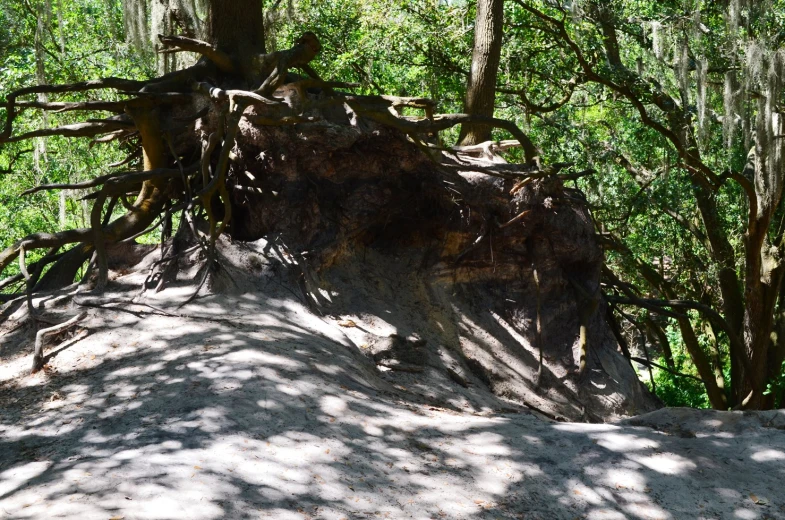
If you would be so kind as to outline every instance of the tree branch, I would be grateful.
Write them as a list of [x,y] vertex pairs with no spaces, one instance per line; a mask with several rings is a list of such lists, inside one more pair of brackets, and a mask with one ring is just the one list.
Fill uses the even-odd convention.
[[167,36],[158,34],[158,39],[164,47],[170,49],[175,52],[185,51],[200,54],[216,65],[222,72],[229,73],[233,73],[237,72],[237,66],[229,55],[219,50],[215,47],[206,42],[191,38],[180,36]]

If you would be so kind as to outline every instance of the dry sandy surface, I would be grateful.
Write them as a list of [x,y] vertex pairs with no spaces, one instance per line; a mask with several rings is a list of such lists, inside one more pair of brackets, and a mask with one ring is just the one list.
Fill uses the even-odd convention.
[[554,423],[529,412],[504,413],[505,407],[434,404],[414,393],[394,374],[382,374],[338,323],[351,317],[317,317],[285,289],[201,298],[177,311],[172,302],[186,295],[172,288],[144,305],[123,304],[134,294],[117,289],[103,298],[104,309],[93,308],[75,337],[50,348],[47,370],[29,377],[31,343],[10,318],[0,339],[0,519],[281,519],[430,518],[476,519],[785,519],[785,411],[755,414],[663,410],[619,424]]

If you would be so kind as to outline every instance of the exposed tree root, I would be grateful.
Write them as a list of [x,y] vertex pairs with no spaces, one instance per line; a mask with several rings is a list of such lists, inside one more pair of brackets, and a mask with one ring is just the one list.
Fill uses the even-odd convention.
[[44,362],[43,349],[45,336],[56,334],[64,331],[71,327],[75,326],[87,316],[87,312],[83,312],[78,315],[60,324],[37,331],[34,350],[33,362],[31,372],[33,374],[43,368]]
[[[45,190],[95,190],[83,199],[93,200],[89,228],[50,233],[34,233],[15,242],[0,253],[0,273],[18,257],[22,274],[0,281],[0,291],[26,280],[28,300],[34,292],[69,285],[88,258],[93,257],[95,290],[100,293],[108,282],[107,245],[133,239],[163,225],[163,244],[171,233],[172,214],[181,212],[181,232],[192,235],[186,242],[204,249],[207,264],[194,298],[214,267],[216,239],[233,225],[230,188],[243,188],[230,183],[235,158],[234,150],[242,125],[277,126],[316,123],[319,118],[305,112],[332,106],[347,106],[360,117],[400,130],[430,154],[439,132],[464,123],[482,123],[508,131],[516,140],[452,150],[455,161],[444,163],[444,171],[482,171],[490,175],[519,180],[557,174],[563,166],[547,169],[539,167],[537,146],[513,123],[505,120],[460,114],[436,114],[436,103],[426,98],[354,95],[345,91],[358,85],[322,80],[309,65],[322,47],[314,34],[306,32],[292,48],[271,53],[242,56],[198,40],[182,37],[160,37],[165,52],[194,51],[203,57],[196,65],[146,82],[113,78],[67,85],[39,85],[10,93],[0,107],[6,111],[0,145],[44,136],[88,137],[102,143],[121,138],[135,145],[128,158],[112,166],[121,167],[143,159],[140,169],[110,173],[83,182],[42,184],[23,192],[25,196]],[[14,121],[25,109],[55,112],[106,111],[114,116],[14,135]],[[85,93],[109,88],[128,97],[118,101],[42,101],[20,99],[35,94]],[[170,251],[163,248],[162,259],[151,274],[157,291],[173,276],[182,247],[173,245]],[[503,160],[492,167],[472,163],[472,154],[495,155],[513,146],[522,146],[527,165],[503,164]],[[45,258],[26,267],[25,253],[44,248],[51,249]],[[295,106],[275,94],[287,90],[296,92],[302,106]],[[309,78],[289,80],[291,67],[299,67]],[[403,107],[423,110],[424,117],[403,116]],[[127,212],[112,221],[113,210],[120,203]],[[500,227],[510,226],[522,219],[521,214]],[[64,253],[58,251],[71,243],[76,245]],[[134,201],[126,200],[128,193],[137,193]],[[42,359],[37,345],[35,363]],[[321,90],[319,96],[308,96],[315,89]]]
[[577,282],[570,278],[570,282],[577,294],[576,301],[579,311],[579,350],[580,354],[579,359],[579,365],[577,373],[580,377],[584,375],[587,363],[587,357],[589,345],[588,336],[589,320],[596,310],[600,299],[601,294],[599,286],[594,290],[590,292],[585,289]]

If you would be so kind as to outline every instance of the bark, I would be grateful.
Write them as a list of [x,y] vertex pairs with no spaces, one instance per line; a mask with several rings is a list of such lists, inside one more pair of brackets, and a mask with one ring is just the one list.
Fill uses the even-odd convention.
[[209,40],[220,49],[232,53],[238,53],[246,55],[264,52],[264,38],[262,4],[259,0],[210,0]]
[[[464,109],[465,113],[475,116],[492,117],[494,112],[496,82],[501,53],[503,30],[503,0],[478,0],[475,24],[474,43],[471,68],[468,80]],[[492,127],[484,124],[464,124],[461,129],[459,141],[462,146],[475,145],[490,140]]]

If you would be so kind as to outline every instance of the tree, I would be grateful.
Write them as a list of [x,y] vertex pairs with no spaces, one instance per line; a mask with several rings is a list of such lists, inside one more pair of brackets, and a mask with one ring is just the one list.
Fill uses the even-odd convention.
[[[354,87],[350,84],[323,81],[308,63],[321,51],[321,43],[313,32],[304,32],[291,48],[265,53],[264,19],[259,0],[210,0],[207,4],[206,41],[183,35],[158,35],[160,53],[190,52],[202,56],[194,65],[148,80],[112,78],[58,85],[39,85],[10,92],[1,106],[6,112],[0,143],[6,146],[40,137],[92,138],[94,143],[120,140],[130,145],[130,154],[120,164],[140,164],[136,170],[113,172],[79,182],[45,183],[26,191],[27,195],[45,190],[92,189],[89,227],[52,232],[31,233],[0,252],[0,272],[18,258],[20,273],[0,282],[0,289],[20,280],[25,280],[29,314],[35,323],[36,315],[29,296],[35,291],[70,285],[88,258],[93,274],[86,277],[100,294],[108,282],[108,246],[130,240],[161,226],[162,257],[155,276],[160,290],[185,247],[182,240],[172,240],[174,216],[181,215],[177,236],[184,235],[207,257],[202,282],[221,265],[215,257],[215,240],[230,227],[235,210],[227,181],[241,174],[234,151],[242,120],[251,125],[274,126],[311,123],[295,100],[307,100],[307,89],[318,89],[326,98],[324,106],[348,104],[354,113],[398,129],[424,147],[423,136],[465,123],[479,122],[508,130],[523,146],[527,158],[533,157],[534,145],[512,122],[468,114],[435,115],[431,99],[387,96],[357,96],[335,89]],[[19,115],[30,110],[69,112],[110,112],[112,116],[37,130],[18,132]],[[427,117],[416,120],[394,114],[407,107],[426,111]],[[178,20],[178,2],[168,2],[163,18]],[[133,9],[130,0],[124,4],[127,16],[146,16],[146,9]],[[495,172],[500,176],[514,178],[543,174],[534,170],[523,173]],[[126,29],[141,31],[145,24],[127,18]],[[115,92],[109,99],[84,98],[101,91]],[[46,250],[37,261],[28,264],[28,252]],[[198,24],[192,15],[189,23],[178,23],[181,30]],[[68,101],[52,101],[54,96],[72,96]],[[115,209],[122,206],[126,211],[115,219]],[[306,76],[288,72],[297,66]],[[48,95],[48,99],[27,100],[33,96]],[[34,368],[41,368],[39,355]]]
[[[582,106],[600,106],[585,125],[548,123],[568,138],[584,143],[590,158],[626,172],[633,183],[618,206],[606,197],[596,199],[599,211],[616,206],[617,211],[605,213],[623,223],[604,228],[613,271],[607,271],[611,302],[618,306],[638,307],[673,320],[714,407],[771,408],[777,397],[771,389],[780,376],[785,356],[783,302],[783,188],[782,139],[782,122],[777,108],[782,98],[783,61],[778,18],[783,11],[781,2],[764,3],[735,0],[726,3],[668,2],[637,4],[588,0],[573,2],[571,11],[552,1],[515,0],[524,21],[516,27],[534,40],[543,39],[558,48],[560,55],[549,54],[570,74],[538,79],[541,84],[566,85],[566,102],[572,100],[578,85],[586,85],[579,98]],[[639,214],[647,225],[655,224],[635,198],[651,200],[658,213],[670,219],[679,238],[669,244],[636,241],[634,221]],[[662,248],[674,250],[679,271],[664,268]],[[566,108],[577,120],[588,111]],[[725,388],[725,368],[730,372],[732,389]],[[717,332],[701,333],[704,323]],[[523,93],[520,98],[530,109],[532,105]],[[672,224],[658,223],[660,233]]]
[[[486,117],[493,117],[495,105],[496,83],[501,54],[504,18],[504,0],[478,0],[477,3],[471,66],[467,82],[464,106],[464,113]],[[462,126],[459,141],[462,146],[474,145],[490,140],[492,127],[482,124],[467,124]]]
[[[209,28],[211,44],[184,37],[161,37],[162,44],[170,49],[198,52],[206,57],[195,65],[151,81],[128,80],[113,78],[71,85],[30,87],[10,94],[5,105],[6,119],[0,142],[15,142],[40,136],[61,135],[69,137],[88,137],[110,133],[118,137],[138,132],[143,155],[143,171],[110,176],[86,183],[83,187],[102,186],[92,210],[92,228],[49,234],[36,234],[18,242],[0,254],[0,268],[19,256],[23,265],[25,252],[37,248],[59,248],[66,244],[79,243],[72,251],[66,264],[71,271],[87,251],[94,249],[99,268],[98,287],[105,285],[106,273],[104,248],[106,241],[118,241],[143,232],[167,204],[166,190],[172,178],[183,173],[168,168],[172,159],[166,147],[172,140],[161,131],[166,115],[173,107],[191,101],[191,90],[199,85],[215,99],[225,103],[232,112],[228,131],[213,181],[206,183],[200,196],[206,200],[221,192],[230,145],[243,108],[251,103],[263,103],[283,81],[289,66],[304,66],[319,52],[319,42],[308,33],[289,51],[268,55],[259,52],[264,45],[261,37],[262,17],[258,2],[251,0],[243,2],[223,2],[215,0],[209,4],[211,14]],[[102,110],[114,112],[119,115],[99,121],[35,131],[17,136],[13,135],[13,123],[20,110],[31,108],[50,110]],[[132,100],[75,103],[17,102],[17,98],[29,94],[47,94],[88,91],[107,88],[135,96]],[[258,92],[234,95],[200,82],[216,75],[235,75],[250,83],[261,82]],[[110,223],[105,222],[103,211],[108,198],[112,209],[119,198],[129,210],[125,216]],[[143,185],[134,204],[125,203],[125,192],[140,181]],[[220,229],[212,218],[212,241],[229,220],[225,215]],[[54,186],[61,189],[71,186]]]

